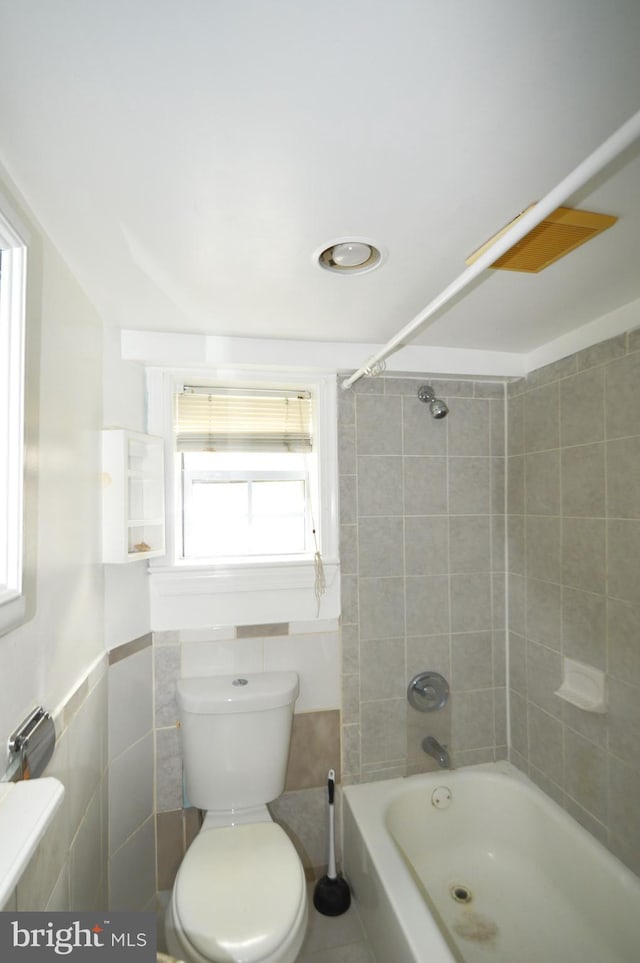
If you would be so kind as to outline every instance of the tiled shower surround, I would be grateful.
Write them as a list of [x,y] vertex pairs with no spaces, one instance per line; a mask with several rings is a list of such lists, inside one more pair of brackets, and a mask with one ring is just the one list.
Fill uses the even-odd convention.
[[[488,382],[435,380],[425,377],[364,379],[339,397],[339,453],[342,587],[343,775],[346,782],[363,781],[434,768],[436,763],[422,751],[420,742],[428,734],[448,745],[454,765],[492,760],[506,755],[505,660],[505,554],[504,549],[505,385]],[[407,705],[407,682],[420,670],[437,670],[449,680],[452,694],[446,709],[421,714]],[[434,420],[416,392],[422,383],[430,383],[451,409],[447,418]]]
[[[640,870],[640,332],[635,330],[568,357],[508,386],[508,467],[510,715],[513,761],[636,872]],[[554,693],[560,684],[563,656],[586,663],[607,673],[608,711],[602,715],[584,712],[560,700]]]

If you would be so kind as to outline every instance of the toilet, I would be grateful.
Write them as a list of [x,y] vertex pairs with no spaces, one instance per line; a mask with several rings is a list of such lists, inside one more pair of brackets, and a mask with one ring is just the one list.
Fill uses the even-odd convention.
[[181,728],[186,796],[191,804],[206,812],[201,829],[191,844],[177,873],[166,915],[165,927],[168,951],[185,963],[295,963],[304,939],[307,922],[307,894],[303,867],[293,844],[281,827],[272,821],[266,804],[283,793],[294,704],[300,688],[296,672],[283,671],[180,679],[176,686]]

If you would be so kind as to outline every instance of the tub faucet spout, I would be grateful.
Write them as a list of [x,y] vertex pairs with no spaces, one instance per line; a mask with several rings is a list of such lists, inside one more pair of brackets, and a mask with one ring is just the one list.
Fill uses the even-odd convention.
[[428,736],[423,739],[422,743],[422,747],[425,753],[433,757],[441,768],[446,769],[450,769],[450,757],[447,748],[443,746],[432,736]]

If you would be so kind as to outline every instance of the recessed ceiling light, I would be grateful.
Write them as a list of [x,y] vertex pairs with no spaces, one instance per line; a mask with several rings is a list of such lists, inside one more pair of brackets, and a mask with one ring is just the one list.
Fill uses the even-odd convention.
[[321,267],[335,273],[350,274],[363,273],[374,269],[382,262],[383,256],[381,249],[368,240],[357,238],[352,239],[340,239],[321,250],[319,254],[315,255]]

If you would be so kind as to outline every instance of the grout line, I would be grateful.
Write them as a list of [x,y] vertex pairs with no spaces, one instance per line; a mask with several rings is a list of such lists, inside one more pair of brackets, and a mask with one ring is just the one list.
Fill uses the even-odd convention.
[[511,717],[510,653],[509,640],[509,587],[510,583],[509,558],[509,516],[508,512],[509,460],[508,402],[507,387],[505,382],[503,399],[504,409],[503,415],[504,423],[504,496],[503,500],[504,528],[504,637],[505,663],[505,701],[506,723],[506,738],[508,755],[510,756],[512,748]]

